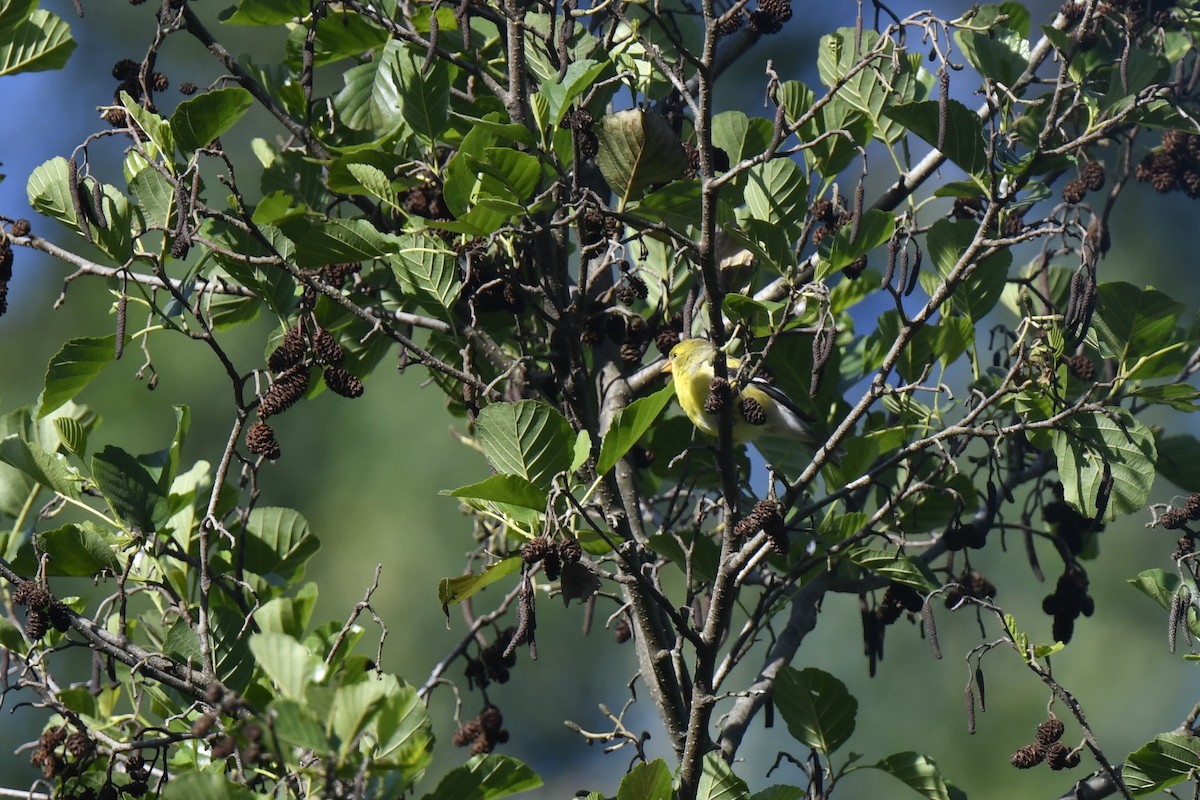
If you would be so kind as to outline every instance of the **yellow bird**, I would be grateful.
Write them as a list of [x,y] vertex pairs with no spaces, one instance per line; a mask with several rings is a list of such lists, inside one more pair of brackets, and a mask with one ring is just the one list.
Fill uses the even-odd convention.
[[[751,441],[760,437],[775,437],[789,439],[816,447],[824,442],[813,432],[809,418],[780,390],[755,377],[735,399],[732,411],[734,440],[739,443]],[[664,371],[672,374],[677,397],[684,412],[697,428],[713,437],[718,435],[718,414],[705,409],[710,394],[717,350],[709,340],[695,338],[681,341],[671,349]],[[731,382],[739,367],[740,360],[727,356],[726,361]]]

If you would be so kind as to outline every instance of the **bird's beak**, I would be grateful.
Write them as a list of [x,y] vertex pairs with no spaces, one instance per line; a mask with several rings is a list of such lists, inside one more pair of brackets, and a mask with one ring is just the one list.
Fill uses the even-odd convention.
[[662,368],[662,371],[669,374],[672,373],[672,362],[668,360]]

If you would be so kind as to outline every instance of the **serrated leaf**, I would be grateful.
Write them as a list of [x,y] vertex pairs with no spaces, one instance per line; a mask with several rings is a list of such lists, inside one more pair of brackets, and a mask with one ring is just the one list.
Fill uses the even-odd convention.
[[17,435],[13,434],[0,441],[0,461],[18,470],[36,483],[68,497],[79,499],[81,476],[61,457],[47,452],[35,443],[25,441]]
[[1138,359],[1156,353],[1174,341],[1175,327],[1184,309],[1183,305],[1162,292],[1152,289],[1142,290],[1127,282],[1109,282],[1098,287],[1093,324],[1102,347],[1120,363],[1122,373],[1128,371]]
[[121,574],[121,565],[113,550],[113,545],[105,539],[100,529],[90,524],[78,525],[70,524],[55,529],[39,532],[36,536],[38,550],[49,555],[47,574],[60,576],[91,577],[106,571],[113,576]]
[[321,662],[293,637],[281,633],[263,632],[249,636],[249,648],[255,659],[270,679],[279,687],[283,697],[295,700],[303,700],[306,688],[314,679]]
[[304,268],[318,267],[337,263],[361,261],[378,257],[396,250],[395,242],[382,234],[366,219],[334,219],[318,215],[308,214],[288,217],[278,221],[275,226],[296,246],[293,255],[297,265]]
[[572,60],[566,71],[561,82],[543,82],[541,92],[548,102],[547,115],[547,128],[557,127],[571,104],[582,92],[591,87],[603,72],[611,66],[611,61],[597,61],[590,58]]
[[[945,139],[941,150],[946,157],[969,174],[982,176],[987,168],[987,157],[984,145],[982,125],[978,116],[970,109],[958,101],[951,99],[946,103],[947,121],[945,127]],[[894,106],[886,109],[883,114],[903,125],[926,142],[936,148],[938,144],[940,105],[935,101],[921,101]]]
[[513,556],[489,566],[481,573],[477,575],[470,574],[451,578],[444,578],[439,582],[438,591],[439,599],[444,613],[448,613],[448,605],[461,602],[495,582],[516,572],[522,564],[521,556]]
[[[82,236],[71,197],[68,161],[60,156],[43,163],[32,172],[27,182],[27,195],[30,203],[37,211],[58,221]],[[132,210],[127,198],[116,188],[107,184],[101,184],[101,211],[108,223],[106,227],[92,226],[90,230],[93,242],[117,264],[124,264],[132,253]],[[80,202],[95,213],[92,188],[95,181],[91,176],[79,180]]]
[[[1001,250],[976,263],[968,277],[958,285],[950,299],[951,305],[957,313],[977,322],[994,308],[1003,293],[1012,259],[1011,250]],[[921,273],[922,286],[928,291],[932,291],[940,281],[945,279],[974,239],[978,226],[968,220],[939,219],[931,227],[926,238],[926,245],[937,271],[937,276],[927,273]]]
[[[154,112],[144,108],[127,91],[120,91],[120,100],[125,112],[150,139],[164,157],[167,169],[174,170],[172,159],[175,151],[175,138],[168,120]],[[158,173],[154,167],[147,166],[140,171]]]
[[616,800],[672,800],[674,796],[671,771],[661,758],[647,763],[640,763],[633,767],[623,778],[617,791]]
[[818,277],[848,266],[860,257],[886,242],[892,237],[896,222],[891,214],[877,209],[872,209],[865,212],[853,240],[851,234],[855,232],[850,224],[842,226],[834,236],[821,243],[826,246],[827,259],[822,263]]
[[981,8],[970,29],[961,28],[954,31],[954,36],[969,63],[981,74],[1007,87],[1013,86],[1029,65],[1030,46],[1027,37],[1009,24],[994,24],[1000,7],[989,5]]
[[65,66],[76,45],[66,22],[59,17],[43,9],[35,9],[25,21],[0,27],[0,76],[29,72],[60,69]]
[[1113,481],[1112,491],[1103,519],[1110,520],[1139,511],[1146,503],[1154,478],[1157,453],[1152,432],[1123,409],[1112,409],[1115,420],[1102,413],[1090,413],[1073,416],[1052,433],[1053,446],[1064,491],[1064,499],[1085,517],[1096,517],[1097,502],[1107,465]]
[[132,455],[117,446],[108,445],[91,459],[92,475],[105,499],[114,514],[128,525],[148,534],[156,530],[156,523],[165,517],[167,510],[166,494],[141,463]]
[[784,719],[792,736],[804,744],[828,755],[833,753],[847,741],[854,729],[858,703],[840,680],[828,673],[816,668],[798,670],[785,666],[777,675],[774,692],[776,708]]
[[868,571],[885,577],[894,582],[909,586],[925,594],[932,591],[941,584],[934,576],[927,566],[904,555],[893,551],[862,547],[850,551],[847,556],[851,562]]
[[396,193],[384,171],[378,167],[368,163],[358,162],[350,162],[345,165],[348,172],[366,192],[393,208],[398,208],[397,197]]
[[888,756],[871,766],[892,775],[918,793],[930,800],[951,800],[946,784],[942,778],[936,763],[930,758],[917,752],[902,752]]
[[222,12],[221,21],[227,24],[265,26],[273,26],[283,24],[305,16],[312,10],[307,0],[240,0],[236,9]]
[[650,395],[636,400],[616,414],[602,441],[600,453],[597,463],[597,475],[604,475],[625,455],[650,428],[669,402],[674,393],[674,387],[669,385]]
[[434,791],[424,796],[423,800],[493,800],[520,792],[538,788],[542,785],[542,780],[525,764],[513,758],[494,754],[474,756],[463,766],[453,770],[443,777]]
[[86,449],[87,437],[87,430],[85,425],[78,419],[68,416],[59,416],[52,419],[54,427],[62,444],[69,452],[81,458]]
[[760,117],[749,118],[746,114],[740,111],[726,111],[714,116],[711,124],[713,145],[727,154],[731,165],[735,165],[744,159],[759,155],[764,152],[771,142],[772,128],[770,121]]
[[628,212],[651,222],[661,222],[680,232],[686,232],[689,227],[699,223],[701,210],[701,188],[699,180],[689,179],[681,179],[669,183],[649,192],[639,201],[628,208]]
[[808,184],[800,167],[789,158],[777,158],[756,165],[746,172],[745,202],[753,217],[785,228],[797,235],[803,224],[808,204]]
[[459,275],[458,256],[439,239],[423,234],[401,236],[399,240],[399,251],[390,258],[392,269],[402,289],[416,298],[424,308],[444,319],[452,319],[452,307],[462,289],[462,283]]
[[255,102],[249,91],[238,85],[203,92],[179,104],[170,119],[171,130],[180,151],[187,154],[206,146],[233,127]]
[[342,76],[345,85],[334,98],[333,104],[340,121],[353,130],[360,131],[376,137],[386,136],[404,124],[400,94],[401,70],[400,59],[406,48],[399,39],[391,39],[380,49],[375,52],[373,60],[346,70]]
[[298,511],[288,508],[263,506],[254,508],[246,524],[246,537],[242,545],[244,566],[249,571],[261,577],[273,586],[288,586],[303,578],[306,563],[320,548],[320,542],[311,532],[308,522]]
[[558,412],[547,404],[531,400],[523,400],[516,403],[494,403],[479,412],[476,425],[476,438],[489,462],[497,472],[521,475],[542,490],[548,491],[554,476],[568,469],[571,463],[575,434],[567,420]]
[[440,139],[447,129],[449,117],[450,83],[450,66],[443,58],[434,59],[426,65],[425,53],[417,54],[413,48],[405,47],[398,56],[399,74],[398,91],[403,118],[410,128],[430,146]]
[[1194,771],[1200,768],[1200,739],[1172,733],[1163,733],[1129,755],[1122,769],[1122,778],[1131,791],[1140,794],[1161,790],[1189,779]]
[[0,647],[14,653],[20,654],[26,652],[27,646],[23,634],[19,628],[4,617],[0,617]]
[[1161,436],[1156,444],[1158,455],[1156,466],[1158,473],[1184,491],[1189,492],[1200,492],[1200,460],[1195,457],[1200,450],[1200,439],[1190,434],[1178,434],[1169,436]]
[[718,752],[709,752],[704,756],[702,773],[696,791],[697,800],[750,800],[750,792],[745,782],[733,773],[732,769]]
[[57,409],[75,396],[94,380],[113,359],[116,335],[93,338],[69,339],[50,360],[43,383],[42,394],[37,403],[37,416],[42,417]]
[[688,162],[681,143],[667,121],[659,115],[635,109],[629,109],[604,116],[596,124],[594,128],[599,144],[596,160],[603,176],[618,198],[617,210],[624,210],[625,206],[651,184],[667,182],[682,177]]
[[317,718],[316,714],[299,701],[283,698],[277,698],[268,707],[274,718],[274,731],[285,744],[309,750],[318,755],[331,753],[333,749],[325,735],[323,721]]
[[546,510],[547,494],[521,476],[508,474],[492,475],[483,481],[443,492],[449,496],[514,505],[541,511]]
[[[817,66],[822,83],[831,88],[839,84],[837,96],[864,113],[871,122],[876,136],[884,142],[895,142],[903,133],[903,128],[883,115],[884,108],[894,103],[914,100],[917,84],[908,59],[895,57],[895,45],[890,39],[876,56],[872,67],[860,70],[846,79],[846,75],[862,60],[864,54],[876,49],[880,36],[877,32],[868,29],[856,32],[853,28],[840,28],[835,32],[821,37],[818,53]],[[853,52],[856,38],[860,44],[860,52]]]

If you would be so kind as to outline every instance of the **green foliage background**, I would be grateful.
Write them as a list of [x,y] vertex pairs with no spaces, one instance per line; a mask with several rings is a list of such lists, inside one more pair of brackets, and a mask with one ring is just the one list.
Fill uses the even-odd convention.
[[[419,685],[431,666],[461,635],[462,622],[452,611],[449,631],[436,603],[436,580],[461,568],[467,521],[439,491],[485,478],[479,458],[469,458],[448,432],[441,393],[420,389],[417,377],[380,369],[363,399],[350,406],[326,394],[281,418],[277,426],[288,453],[264,474],[266,504],[295,507],[305,514],[324,547],[308,572],[322,589],[316,618],[339,618],[362,596],[377,563],[383,563],[382,585],[373,602],[390,629],[384,652],[384,667]],[[856,732],[849,749],[874,754],[918,748],[938,759],[945,775],[981,800],[1050,795],[1067,787],[1063,776],[1043,770],[1017,774],[1003,756],[1031,737],[1046,691],[1027,673],[1000,667],[987,671],[988,712],[979,715],[979,733],[968,739],[962,695],[969,671],[957,657],[978,639],[971,612],[938,613],[945,660],[934,662],[916,627],[901,624],[889,632],[886,657],[875,680],[867,679],[855,604],[841,596],[827,605],[816,635],[804,645],[802,666],[820,666],[844,678],[861,706],[883,711],[888,723]],[[1128,752],[1180,717],[1200,685],[1191,666],[1167,655],[1163,615],[1124,582],[1142,568],[1169,567],[1170,534],[1143,530],[1137,517],[1109,526],[1102,538],[1105,558],[1088,568],[1100,615],[1083,621],[1055,677],[1079,696],[1111,754]],[[523,758],[548,781],[541,795],[559,797],[584,786],[614,792],[625,756],[610,756],[611,766],[557,725],[565,717],[587,726],[602,724],[591,698],[620,706],[632,656],[601,630],[582,640],[576,615],[546,603],[538,663],[521,656],[513,682],[495,691],[514,736],[506,751]],[[61,123],[109,99],[108,65],[124,55],[121,42],[144,40],[127,32],[146,16],[113,0],[75,29],[81,45],[71,65],[94,64],[96,79],[62,87],[63,75],[35,75],[0,82],[0,102],[11,111],[0,139],[8,178],[0,189],[5,214],[25,216],[23,179],[30,168],[79,139],[78,132]],[[183,461],[213,457],[212,444],[227,435],[227,388],[210,360],[195,358],[184,342],[156,347],[159,382],[153,394],[133,378],[139,354],[131,350],[80,398],[105,416],[101,437],[134,452],[160,448],[173,431],[172,403],[187,403],[193,412],[193,431]],[[6,410],[37,396],[47,360],[65,339],[104,330],[108,298],[75,285],[63,309],[51,311],[64,267],[21,252],[7,316],[0,318],[0,400]],[[1186,236],[1194,209],[1154,198],[1148,190],[1115,221],[1114,248],[1103,263],[1111,278],[1163,286],[1192,310],[1198,301],[1186,254],[1195,238]],[[982,565],[985,572],[1007,573],[1001,601],[1034,637],[1049,640],[1049,620],[1040,610],[1041,597],[1052,588],[1029,579],[1020,542],[1012,541],[1006,554],[990,548]],[[780,748],[794,746],[777,719],[775,730],[757,729],[745,749],[749,762],[737,769],[754,787]],[[0,731],[0,753],[34,737],[34,715],[21,710]],[[809,65],[813,42],[769,43],[782,69]],[[186,62],[159,65],[177,82],[211,69],[199,52]],[[31,773],[23,758],[1,758],[0,783],[19,783]],[[254,111],[226,141],[232,151],[243,146],[263,119]],[[440,694],[432,707],[441,742],[449,740],[449,696]],[[234,31],[231,49],[264,47],[261,30]],[[860,796],[903,789],[860,776]],[[1160,480],[1150,501],[1167,501],[1174,490]],[[63,236],[30,213],[39,234]],[[750,66],[723,79],[750,81]],[[789,781],[786,765],[773,780]]]

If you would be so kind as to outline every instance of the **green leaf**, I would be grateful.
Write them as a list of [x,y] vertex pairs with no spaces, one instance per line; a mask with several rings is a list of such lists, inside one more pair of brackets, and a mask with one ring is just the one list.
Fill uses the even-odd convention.
[[[912,67],[906,57],[895,57],[895,44],[889,39],[874,60],[873,68],[862,69],[849,78],[845,77],[862,58],[863,54],[876,49],[881,35],[869,29],[857,32],[852,28],[840,28],[835,32],[821,37],[818,53],[817,67],[822,83],[831,88],[840,83],[837,96],[865,114],[872,124],[876,136],[884,142],[894,142],[903,135],[903,128],[883,115],[884,108],[897,102],[914,100],[917,84]],[[860,52],[853,51],[856,37],[860,42]]]
[[597,123],[594,129],[599,142],[599,151],[595,159],[604,178],[617,196],[619,210],[624,210],[625,206],[651,184],[664,183],[682,177],[688,162],[681,143],[668,122],[662,116],[635,109],[629,109],[604,116]]
[[136,458],[119,447],[109,445],[93,457],[91,463],[93,477],[113,513],[128,525],[148,534],[155,531],[157,522],[165,518],[167,510],[167,500],[165,492]]
[[[951,99],[947,101],[947,121],[945,127],[945,140],[941,149],[948,159],[970,174],[980,176],[987,170],[987,157],[984,145],[982,125],[977,115],[970,109],[958,101]],[[935,101],[922,101],[895,106],[885,110],[883,114],[903,125],[919,137],[936,148],[938,136],[940,105]]]
[[57,416],[52,419],[53,425],[64,448],[73,455],[81,458],[86,450],[87,438],[87,427],[78,419],[68,416]]
[[406,48],[399,39],[391,39],[380,49],[375,52],[373,60],[345,71],[342,76],[345,87],[334,97],[333,104],[340,121],[353,130],[360,131],[376,137],[386,136],[404,124],[400,88],[402,67],[400,60]]
[[274,26],[289,22],[305,16],[312,10],[307,0],[241,0],[236,9],[222,11],[221,20],[227,24],[246,25]]
[[260,796],[241,785],[227,780],[221,773],[181,770],[165,787],[161,794],[162,800],[260,800]]
[[450,83],[450,64],[441,58],[433,59],[424,71],[425,53],[418,54],[411,48],[405,47],[398,56],[399,74],[398,92],[401,103],[401,112],[407,125],[430,146],[446,132],[449,115]]
[[384,699],[368,729],[378,742],[374,760],[379,764],[400,770],[401,785],[406,787],[422,775],[432,759],[432,724],[425,705],[416,689],[391,675],[386,675],[381,682],[385,690]]
[[699,222],[701,210],[701,188],[699,180],[689,179],[679,179],[651,191],[639,201],[628,208],[628,212],[651,222],[661,222],[680,232],[684,232]]
[[1200,410],[1200,406],[1197,402],[1200,398],[1200,390],[1185,384],[1160,384],[1147,386],[1137,386],[1130,389],[1128,394],[1152,404],[1163,405],[1177,411],[1188,413]]
[[508,474],[498,474],[479,482],[444,492],[448,496],[514,505],[539,511],[545,511],[547,502],[547,493],[535,486],[529,481],[521,476]]
[[892,214],[872,208],[864,213],[856,235],[851,242],[852,225],[848,224],[841,227],[834,236],[823,241],[821,245],[827,244],[827,262],[823,263],[819,276],[848,266],[857,259],[889,240],[894,233],[895,221]]
[[702,772],[698,785],[696,794],[697,800],[750,800],[750,792],[745,782],[733,773],[732,769],[717,752],[709,752],[704,755]]
[[610,61],[597,61],[590,58],[581,58],[571,62],[566,71],[561,82],[543,82],[541,92],[548,101],[548,127],[552,128],[557,127],[573,101],[583,92],[593,86],[597,78],[612,65]]
[[772,128],[769,121],[760,117],[750,118],[742,111],[726,111],[714,116],[711,124],[713,145],[727,154],[731,165],[735,165],[744,159],[753,157],[765,152],[771,141],[772,135]]
[[444,777],[433,792],[424,796],[423,800],[492,800],[520,792],[538,788],[542,785],[542,780],[525,764],[513,758],[494,754],[473,756],[464,766],[453,770]]
[[927,756],[914,752],[901,752],[889,756],[876,763],[873,767],[889,773],[921,795],[932,800],[951,800],[946,785],[935,762]]
[[1066,501],[1084,516],[1093,517],[1097,514],[1097,502],[1105,472],[1105,462],[1109,465],[1113,481],[1112,492],[1103,519],[1110,520],[1138,511],[1146,504],[1153,481],[1157,454],[1152,432],[1123,409],[1112,409],[1115,420],[1102,413],[1077,414],[1052,433],[1053,446]]
[[571,463],[575,435],[568,421],[558,412],[547,404],[531,400],[523,400],[516,403],[494,403],[479,412],[476,425],[476,438],[490,464],[498,472],[523,476],[540,489],[548,491],[555,475],[568,469]]
[[795,161],[788,158],[776,158],[761,164],[757,164],[746,172],[745,202],[753,217],[785,228],[797,236],[802,228],[808,204],[808,185],[803,173]]
[[47,452],[34,442],[26,441],[17,434],[12,434],[0,441],[0,461],[19,471],[35,483],[71,498],[77,499],[81,496],[80,487],[82,479],[78,472],[59,456]]
[[318,267],[330,264],[368,260],[395,251],[396,246],[393,240],[380,233],[367,219],[334,219],[318,215],[308,214],[292,216],[278,221],[277,227],[295,246],[294,257],[297,265],[304,268]]
[[14,653],[21,654],[26,652],[27,646],[23,635],[20,629],[6,618],[0,617],[0,647]]
[[751,800],[803,800],[806,794],[805,790],[801,788],[787,785],[774,785],[754,794]]
[[[984,5],[972,21],[972,29],[961,28],[954,31],[954,36],[968,61],[980,74],[1007,87],[1013,86],[1029,64],[1030,47],[1027,37],[1007,23],[997,24],[996,19],[1001,12],[999,6]],[[1017,5],[1009,2],[1006,6]]]
[[597,465],[597,475],[604,475],[624,456],[651,427],[658,418],[674,394],[674,386],[668,385],[653,394],[636,400],[617,413],[603,439]]
[[80,577],[91,577],[106,571],[112,575],[120,575],[122,571],[121,564],[114,553],[112,544],[105,537],[102,530],[89,522],[82,525],[69,524],[52,530],[42,531],[36,535],[37,548],[50,556],[47,568],[49,575]]
[[444,613],[448,613],[448,605],[461,602],[491,584],[517,571],[523,562],[520,556],[512,556],[489,566],[481,573],[477,575],[470,574],[453,578],[443,578],[439,583],[438,590],[439,600],[443,608]]
[[59,17],[43,9],[35,9],[25,21],[6,25],[0,29],[0,76],[29,72],[60,69],[65,66],[76,45],[71,35],[69,26]]
[[[165,159],[165,166],[173,171],[172,157],[175,151],[175,138],[168,121],[154,112],[144,108],[127,91],[120,91],[120,101],[126,112],[136,124],[151,140]],[[151,172],[159,176],[162,181],[167,182],[154,167],[147,166],[138,173]],[[168,189],[171,193],[168,204],[173,197],[173,189]]]
[[243,544],[243,559],[245,568],[267,581],[269,585],[284,586],[297,582],[303,577],[306,563],[320,548],[320,542],[311,532],[307,520],[297,511],[291,508],[271,507],[256,507],[251,513],[246,526],[247,536]]
[[1172,733],[1165,733],[1159,735],[1136,751],[1130,754],[1122,768],[1122,778],[1130,790],[1138,795],[1162,790],[1191,778],[1192,773],[1200,767],[1200,739]]
[[[1164,609],[1169,610],[1172,604],[1174,595],[1180,591],[1182,583],[1178,575],[1157,568],[1143,571],[1135,578],[1129,579],[1128,583],[1155,601]],[[1186,615],[1186,623],[1190,632],[1195,636],[1200,636],[1200,617],[1192,607]]]
[[[107,221],[107,227],[91,226],[90,231],[94,243],[117,264],[123,264],[132,255],[132,209],[126,197],[116,188],[107,184],[101,184],[100,212],[95,210],[92,187],[96,179],[88,177],[79,181],[80,203],[94,213],[102,213]],[[82,230],[77,219],[71,196],[68,161],[60,156],[42,164],[33,171],[27,182],[27,193],[30,204],[39,212],[54,219],[82,235]]]
[[323,721],[307,705],[295,700],[286,698],[279,698],[271,702],[268,708],[274,716],[274,731],[283,743],[303,749],[311,750],[315,754],[331,754],[334,749],[325,735]]
[[572,460],[568,471],[573,473],[579,470],[585,464],[591,453],[591,437],[586,429],[581,429],[576,435]]
[[37,0],[0,0],[0,30],[6,30],[23,23],[31,16],[37,5]]
[[392,270],[404,291],[414,296],[425,309],[447,320],[453,319],[452,308],[462,289],[457,254],[440,239],[423,234],[401,236],[399,242],[399,251],[390,258]]
[[937,580],[927,566],[900,553],[887,550],[862,547],[854,549],[846,554],[851,562],[868,571],[882,576],[894,582],[909,586],[923,593],[930,593],[942,583]]
[[[830,182],[859,155],[858,147],[866,145],[872,135],[873,127],[867,115],[836,95],[832,101],[821,107],[815,118],[800,127],[798,132],[803,141],[814,143],[804,151],[806,159],[826,182]],[[805,88],[809,95],[809,106],[812,104],[811,92]],[[829,134],[818,141],[823,134]]]
[[299,701],[304,699],[305,691],[317,676],[318,670],[324,665],[293,637],[281,633],[263,632],[249,636],[249,648],[259,665],[280,690],[283,697]]
[[1177,434],[1169,436],[1161,436],[1156,443],[1158,455],[1156,466],[1158,473],[1185,492],[1200,492],[1200,460],[1195,457],[1200,450],[1200,439],[1190,434]]
[[187,154],[206,146],[226,132],[247,112],[254,102],[254,98],[245,88],[232,86],[205,92],[180,103],[171,117],[170,124],[175,141],[181,152]]
[[803,744],[830,755],[845,743],[853,732],[858,703],[842,682],[832,675],[817,668],[796,669],[785,666],[777,675],[774,693],[776,707],[786,722],[791,735]]
[[640,763],[633,767],[623,778],[617,791],[616,800],[672,800],[674,796],[671,771],[661,758],[648,763]]
[[[977,322],[994,308],[1003,293],[1012,259],[1011,250],[1001,250],[976,263],[967,278],[958,285],[950,299],[951,305],[956,313]],[[952,220],[943,218],[935,222],[927,234],[926,244],[937,271],[937,277],[924,271],[921,275],[922,286],[930,293],[935,289],[940,279],[944,281],[971,244],[978,229],[976,224],[968,220]]]
[[1099,285],[1093,324],[1101,345],[1108,354],[1119,362],[1122,372],[1126,372],[1134,366],[1138,359],[1155,354],[1174,341],[1175,327],[1184,309],[1183,305],[1166,294],[1153,289],[1141,290],[1127,282],[1112,282]]

